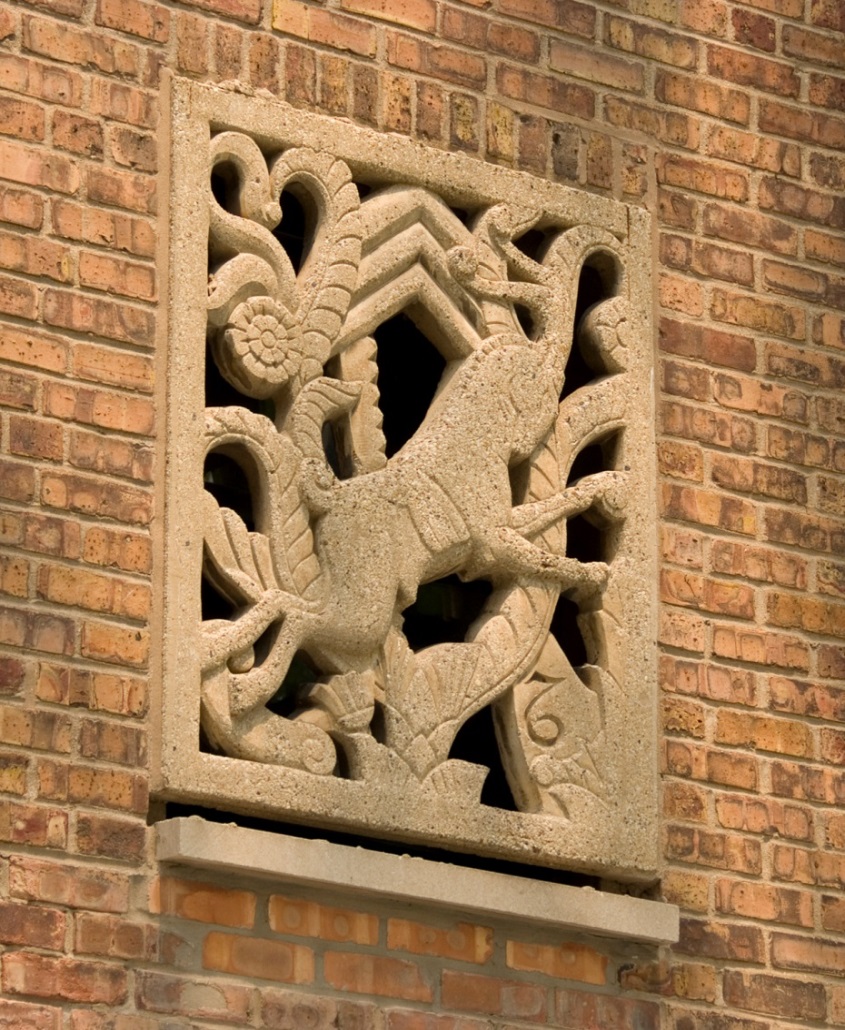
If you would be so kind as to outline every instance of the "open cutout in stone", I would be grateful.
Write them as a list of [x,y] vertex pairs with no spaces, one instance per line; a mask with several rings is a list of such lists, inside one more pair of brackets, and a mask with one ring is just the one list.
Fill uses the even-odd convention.
[[647,215],[634,209],[514,173],[221,89],[176,82],[174,89],[168,402],[167,571],[159,793],[168,798],[515,860],[646,879],[655,872],[653,547]]

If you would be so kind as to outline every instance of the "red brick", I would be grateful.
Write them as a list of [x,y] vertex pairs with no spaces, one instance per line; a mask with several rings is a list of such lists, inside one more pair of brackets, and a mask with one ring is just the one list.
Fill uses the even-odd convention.
[[222,23],[214,25],[214,39],[215,65],[218,81],[238,78],[242,65],[241,48],[244,36],[239,28]]
[[285,942],[231,934],[216,931],[208,934],[203,943],[202,963],[204,968],[239,975],[299,984],[312,983],[314,976],[314,955],[311,949],[302,945]]
[[0,1000],[0,1024],[19,1030],[61,1030],[62,1014],[60,1009],[51,1007],[9,1000]]
[[[73,622],[50,614],[4,607],[0,609],[0,642],[11,644],[17,647],[31,648],[53,654],[72,654],[75,648],[76,630]],[[0,484],[3,480],[3,470],[0,464]]]
[[1,706],[0,711],[0,741],[33,749],[69,753],[71,749],[71,727],[67,717],[54,712],[34,710],[30,711],[14,706]]
[[75,930],[74,947],[77,954],[95,955],[104,957],[138,961],[150,961],[156,959],[158,930],[153,924],[134,923],[112,915],[89,913],[80,913],[75,919]]
[[[44,320],[49,325],[82,333],[92,333],[116,341],[150,346],[154,337],[154,316],[152,312],[121,303],[76,293],[47,289],[44,295]],[[76,347],[76,355],[89,354],[91,349],[82,344]],[[127,363],[140,360],[137,356],[128,354],[121,359]],[[117,355],[111,355],[111,362],[115,363]],[[100,356],[100,364],[104,361],[104,357]]]
[[127,997],[127,971],[116,966],[67,958],[57,959],[39,955],[7,952],[1,958],[4,988],[11,993],[91,1003],[121,1004]]
[[571,0],[500,0],[498,9],[500,13],[554,28],[558,28],[569,34],[591,39],[595,36],[596,13],[592,5]]
[[144,573],[151,571],[151,547],[149,538],[123,530],[115,530],[94,526],[85,531],[82,556],[87,563],[133,572]]
[[351,942],[373,946],[378,943],[379,931],[379,920],[377,916],[349,909],[330,907],[313,902],[272,894],[269,901],[269,925],[272,930],[282,934],[313,937],[336,942]]
[[58,951],[63,949],[66,930],[66,916],[58,910],[27,903],[0,902],[0,941],[5,945],[21,945],[35,948]]
[[[148,356],[129,351],[78,343],[73,350],[73,370],[79,378],[142,393],[151,393],[153,382],[152,362]],[[134,332],[134,316],[144,316],[148,313],[131,308],[133,317],[130,321],[130,327]],[[125,307],[114,305],[115,313],[128,311]],[[146,330],[139,324],[139,335],[146,337]],[[93,312],[95,320],[100,310],[98,306]],[[107,305],[111,308],[110,302],[99,302]],[[148,330],[152,333],[152,324]]]
[[54,145],[62,149],[96,160],[102,159],[104,148],[103,128],[100,122],[69,111],[57,110],[53,113],[52,126],[52,136]]
[[88,196],[92,202],[140,214],[155,214],[157,207],[156,180],[144,174],[113,169],[101,169],[95,166],[88,167],[86,176]]
[[663,813],[668,819],[681,820],[691,822],[706,823],[708,818],[707,807],[707,796],[704,790],[690,783],[674,782],[665,782],[663,796]]
[[76,850],[79,854],[105,858],[137,864],[143,861],[146,842],[146,827],[141,821],[87,813],[79,813],[76,818]]
[[696,482],[703,483],[703,455],[700,448],[693,446],[671,441],[665,441],[658,446],[658,467],[661,473],[674,478],[681,478]]
[[303,47],[293,46],[288,46],[285,52],[286,98],[290,103],[296,106],[311,106],[315,103],[316,95],[316,57],[312,51]]
[[776,48],[776,22],[772,19],[749,11],[735,10],[732,16],[732,22],[734,30],[734,37],[736,41],[765,52],[774,53]]
[[812,0],[810,18],[811,24],[841,32],[845,32],[845,12],[835,0]]
[[103,439],[101,435],[82,431],[73,431],[70,435],[68,454],[70,464],[77,468],[130,479],[147,484],[152,478],[153,453],[150,447],[141,443],[117,439]]
[[711,550],[711,559],[713,570],[720,573],[734,575],[762,582],[769,582],[784,586],[804,589],[807,584],[807,563],[805,559],[778,550],[752,547],[744,543],[722,540],[713,542]]
[[707,328],[690,322],[682,322],[662,317],[659,324],[659,340],[661,349],[668,352],[744,371],[753,371],[756,365],[756,349],[754,341],[749,337]]
[[149,657],[149,631],[145,628],[130,628],[108,623],[84,621],[81,628],[80,652],[83,656],[91,659],[139,668],[146,668]]
[[381,80],[384,128],[389,131],[400,132],[406,134],[410,133],[411,125],[411,94],[412,84],[405,78],[387,73],[383,73]]
[[448,968],[443,970],[441,995],[444,1007],[460,1011],[503,1016],[535,1022],[544,1022],[547,1008],[547,988],[538,984],[505,980],[492,977],[460,972]]
[[789,138],[813,143],[840,150],[845,143],[845,119],[832,116],[805,108],[795,107],[775,101],[761,100],[760,104],[759,125],[761,131],[785,136]]
[[593,948],[582,944],[566,943],[555,946],[507,940],[507,968],[521,971],[542,973],[559,979],[580,981],[601,986],[606,983],[608,958]]
[[762,931],[757,927],[744,924],[733,924],[722,922],[708,922],[696,919],[682,918],[680,928],[680,939],[677,947],[680,952],[697,956],[701,958],[708,957],[718,960],[738,961],[762,963],[765,959],[765,946]]
[[791,339],[802,340],[806,333],[806,318],[803,310],[770,301],[765,301],[755,296],[730,293],[718,287],[713,293],[711,310],[714,318],[719,321],[752,329]]
[[845,198],[835,196],[804,188],[792,183],[766,177],[761,181],[759,199],[760,207],[765,210],[775,210],[784,214],[840,229],[845,228]]
[[39,292],[37,287],[32,283],[0,275],[0,313],[31,320],[36,318],[39,304]]
[[[155,172],[157,168],[157,146],[155,137],[125,126],[111,126],[108,135],[109,151],[113,161],[120,166],[147,172]],[[257,82],[256,85],[266,87],[266,82]]]
[[96,24],[121,31],[157,43],[165,43],[169,35],[170,12],[159,4],[142,2],[144,0],[98,0],[95,16]]
[[587,119],[592,119],[595,112],[595,96],[591,89],[577,84],[570,83],[559,77],[550,77],[523,70],[517,66],[500,63],[496,75],[497,87],[503,96],[557,112]]
[[60,462],[64,453],[64,436],[62,427],[58,424],[24,416],[12,416],[9,421],[8,445],[10,453],[18,455]]
[[475,97],[469,95],[453,93],[450,99],[450,143],[457,150],[478,151],[480,143],[477,133],[479,122],[479,104]]
[[663,224],[677,228],[691,230],[695,229],[698,219],[698,212],[699,202],[694,198],[682,193],[678,193],[660,188],[658,192],[658,206],[659,214]]
[[75,559],[79,558],[82,536],[78,520],[51,517],[30,511],[26,516],[23,528],[23,538],[21,546],[33,552]]
[[731,795],[721,794],[716,798],[716,812],[719,825],[725,828],[770,836],[778,835],[791,839],[809,841],[813,838],[813,816],[803,807],[786,805],[773,799],[751,798],[741,795]]
[[433,1002],[433,990],[424,971],[413,962],[367,954],[348,952],[327,952],[324,957],[324,976],[328,985],[334,989],[427,1003]]
[[488,1021],[482,1021],[464,1017],[421,1012],[420,1011],[391,1009],[387,1014],[386,1030],[489,1030],[490,1025]]
[[734,201],[745,201],[748,195],[748,183],[745,175],[712,163],[704,163],[697,160],[664,154],[660,154],[656,162],[658,183],[686,189]]
[[644,70],[641,64],[598,52],[594,47],[590,48],[574,45],[563,40],[552,39],[550,43],[549,65],[552,70],[600,84],[639,93],[644,91]]
[[807,892],[758,883],[722,879],[716,882],[716,910],[727,914],[748,918],[772,921],[783,924],[807,927],[813,926],[813,911],[812,896]]
[[81,285],[137,299],[155,300],[156,292],[154,271],[149,266],[123,260],[117,260],[107,255],[88,251],[81,253],[79,259],[79,272]]
[[389,31],[387,57],[391,65],[469,88],[480,88],[486,81],[487,73],[486,62],[483,57],[448,46],[431,44],[417,38]]
[[[734,374],[719,373],[714,376],[713,394],[718,403],[730,409],[754,413],[806,424],[809,416],[809,399],[807,395],[797,390],[777,384]],[[792,430],[771,427],[769,431],[769,439],[774,430],[792,434]],[[780,456],[769,450],[769,454],[774,457]]]
[[571,1030],[586,1027],[600,1027],[604,1030],[627,1030],[633,1026],[641,1030],[659,1030],[660,1010],[657,1002],[637,1000],[555,988],[555,1022],[557,1026]]
[[806,595],[791,595],[775,593],[770,596],[768,608],[769,620],[773,625],[804,630],[811,633],[838,636],[845,634],[845,605],[838,605]]
[[2,51],[0,55],[0,87],[50,102],[55,102],[74,107],[80,106],[83,94],[83,80],[80,74],[72,70]]
[[826,998],[824,986],[821,984],[763,974],[726,970],[723,979],[724,996],[727,1003],[749,1011],[774,1015],[780,1018],[824,1019],[826,1012]]
[[426,33],[433,33],[436,25],[437,8],[433,0],[372,0],[341,0],[341,9],[353,13],[367,16],[417,29]]
[[691,69],[696,66],[698,53],[698,41],[683,34],[659,29],[647,23],[640,23],[616,17],[607,17],[605,25],[605,39],[612,47],[650,59],[685,69]]
[[667,517],[702,525],[716,526],[745,535],[755,535],[757,527],[757,521],[755,509],[751,504],[738,498],[725,497],[703,490],[673,485],[665,485],[663,492],[663,512]]
[[737,50],[711,45],[707,47],[707,66],[710,73],[720,79],[789,97],[797,97],[800,89],[800,80],[792,65],[769,60],[744,51]]
[[[27,788],[27,775],[30,763],[28,757],[22,754],[5,754],[0,754],[0,791],[5,794],[23,795]],[[14,684],[12,678],[16,671],[9,666],[15,659],[4,659],[4,674],[7,686]],[[20,667],[20,679],[22,683],[25,670],[21,662]]]
[[49,507],[69,510],[100,517],[112,518],[132,524],[148,524],[151,513],[151,499],[148,493],[131,487],[111,483],[94,478],[58,472],[41,475],[41,501]]
[[9,801],[0,803],[0,838],[16,845],[23,845],[29,848],[54,848],[64,852],[68,849],[68,813],[51,805]]
[[845,798],[845,779],[839,770],[810,767],[796,763],[773,762],[771,770],[772,793],[778,796],[804,801],[808,800],[829,804],[841,804]]
[[42,225],[44,205],[43,200],[39,195],[10,187],[0,186],[0,221],[14,224],[29,228],[39,229]]
[[136,974],[136,1003],[139,1010],[175,1014],[182,1017],[216,1020],[239,1027],[244,1026],[250,1017],[253,989],[223,982],[199,980],[195,977],[180,977],[152,971],[139,970]]
[[127,911],[129,903],[128,880],[125,875],[101,869],[72,864],[62,861],[50,861],[22,856],[12,856],[9,861],[9,893],[11,897],[35,902],[39,901],[88,910],[118,913]]
[[379,93],[379,73],[376,68],[361,64],[355,64],[352,69],[353,117],[360,122],[376,127],[379,123],[380,98]]
[[186,0],[187,5],[212,13],[217,14],[250,24],[257,24],[261,16],[261,0]]
[[441,928],[404,919],[390,918],[387,927],[387,944],[390,949],[440,956],[447,959],[482,964],[490,960],[493,952],[493,932],[490,928],[466,923],[456,923],[448,928]]
[[745,493],[749,493],[800,504],[805,504],[807,500],[807,490],[806,477],[789,469],[733,457],[719,455],[714,457],[711,469],[712,481],[721,487]]
[[629,990],[638,990],[667,997],[680,997],[696,1000],[714,1002],[716,997],[716,970],[708,965],[659,960],[655,962],[643,962],[620,971],[619,981],[621,986]]
[[45,134],[45,113],[42,105],[28,101],[6,96],[0,96],[0,133],[22,139],[33,141],[43,141]]
[[750,119],[750,102],[747,94],[742,91],[722,86],[714,82],[698,77],[657,69],[655,83],[655,97],[659,102],[697,112],[730,122],[747,125]]
[[537,33],[511,24],[504,24],[485,17],[460,10],[446,8],[443,16],[442,33],[445,38],[479,49],[486,50],[530,63],[536,63],[540,53],[540,40]]
[[739,627],[725,625],[713,627],[713,651],[717,656],[733,660],[737,659],[748,663],[806,672],[809,667],[809,649],[803,641],[795,637],[770,631],[763,632],[747,627]]
[[799,26],[784,25],[782,37],[783,53],[788,56],[798,58],[806,62],[830,65],[841,68],[841,41],[830,35],[811,31]]
[[159,120],[159,110],[156,95],[126,83],[96,77],[91,84],[90,113],[143,128],[155,129]]
[[735,836],[709,832],[687,827],[669,826],[666,850],[667,857],[697,865],[724,869],[758,876],[762,870],[762,861],[760,844],[756,841]]
[[727,581],[718,581],[695,575],[689,571],[664,569],[661,575],[661,599],[666,603],[697,608],[706,611],[748,619],[754,618],[754,593],[753,588]]
[[166,875],[152,885],[151,911],[186,919],[235,928],[251,929],[255,924],[256,903],[255,894],[245,890],[225,889],[214,884],[186,880]]
[[110,391],[76,387],[62,382],[49,381],[44,384],[43,403],[44,414],[89,425],[147,436],[151,434],[153,426],[153,408],[150,400]]
[[670,267],[686,270],[710,279],[715,278],[739,284],[752,285],[754,281],[753,257],[746,251],[725,248],[704,241],[671,234],[663,234],[660,239],[661,259]]
[[64,669],[42,663],[36,689],[38,698],[57,704],[88,707],[94,711],[103,711],[130,717],[142,717],[146,714],[148,701],[145,681],[126,675],[117,675],[110,672],[92,672],[76,669]]
[[124,77],[134,77],[138,75],[140,64],[140,51],[134,45],[75,28],[66,23],[50,21],[36,17],[24,17],[22,40],[25,49],[40,56],[85,67],[92,67],[106,74],[114,74]]
[[444,108],[445,104],[443,91],[438,85],[421,80],[417,85],[416,124],[416,131],[423,138],[439,142],[443,137]]

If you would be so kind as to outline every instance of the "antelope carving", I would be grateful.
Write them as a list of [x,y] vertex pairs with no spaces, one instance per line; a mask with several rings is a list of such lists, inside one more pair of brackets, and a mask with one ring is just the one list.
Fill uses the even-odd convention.
[[[625,270],[618,239],[603,228],[558,224],[528,203],[483,205],[467,226],[435,193],[418,186],[386,186],[361,196],[347,164],[313,148],[292,147],[269,159],[247,135],[227,131],[212,138],[210,167],[229,186],[226,205],[209,193],[209,327],[212,361],[245,403],[206,409],[206,450],[224,452],[243,468],[253,496],[255,525],[203,494],[204,577],[232,609],[232,617],[202,623],[202,726],[211,745],[225,755],[335,776],[340,755],[348,777],[418,783],[421,790],[479,792],[486,771],[448,757],[456,734],[468,717],[494,703],[501,752],[517,803],[524,811],[566,812],[565,789],[573,784],[600,797],[604,788],[598,755],[603,691],[614,688],[602,639],[592,640],[592,661],[577,675],[548,631],[558,597],[563,592],[585,613],[599,611],[614,565],[566,556],[566,521],[581,512],[611,528],[625,521],[628,486],[625,468],[608,468],[567,484],[578,451],[625,426],[628,323]],[[417,432],[388,460],[381,425],[374,333],[386,319],[409,309],[448,362],[435,398]],[[424,584],[453,575],[490,582],[493,593],[463,640],[412,651],[402,631],[402,615]],[[305,261],[297,272],[279,240],[281,195],[288,189],[311,214]],[[577,282],[589,261],[606,270],[613,290],[575,325]],[[560,399],[575,333],[602,372],[597,381]],[[321,673],[299,688],[286,716],[266,707],[279,694],[297,653],[309,655]],[[549,717],[549,701],[566,689],[571,703],[590,711],[590,731],[564,730]],[[342,426],[353,475],[339,479],[325,455],[326,426]],[[545,244],[529,258],[516,243],[532,229],[545,233]],[[258,412],[247,400],[268,402],[272,415]]]

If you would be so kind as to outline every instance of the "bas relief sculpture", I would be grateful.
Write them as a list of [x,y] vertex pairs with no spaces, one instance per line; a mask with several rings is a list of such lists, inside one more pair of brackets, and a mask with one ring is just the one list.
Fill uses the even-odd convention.
[[[546,183],[227,90],[175,83],[173,95],[169,416],[162,740],[159,785],[161,796],[337,828],[536,862],[645,878],[654,868],[654,636],[648,306],[648,225],[643,213]],[[403,332],[384,333],[400,317],[444,367],[424,415],[405,440],[386,431],[382,354],[389,348],[402,360]],[[461,598],[462,583],[479,599],[462,625],[420,643],[409,628],[421,599]],[[462,757],[455,739],[483,710],[492,717],[488,750],[506,782],[507,802],[481,800],[489,765]],[[397,399],[419,393],[411,362]]]

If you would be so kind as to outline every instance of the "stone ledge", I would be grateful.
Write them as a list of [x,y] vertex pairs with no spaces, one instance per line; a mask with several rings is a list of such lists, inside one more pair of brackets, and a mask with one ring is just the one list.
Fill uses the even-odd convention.
[[679,910],[675,905],[520,877],[354,847],[243,828],[233,824],[216,824],[195,816],[166,820],[157,824],[157,859],[162,862],[270,878],[301,885],[456,910],[461,913],[518,921],[522,924],[571,929],[600,935],[659,944],[677,942],[679,934]]

